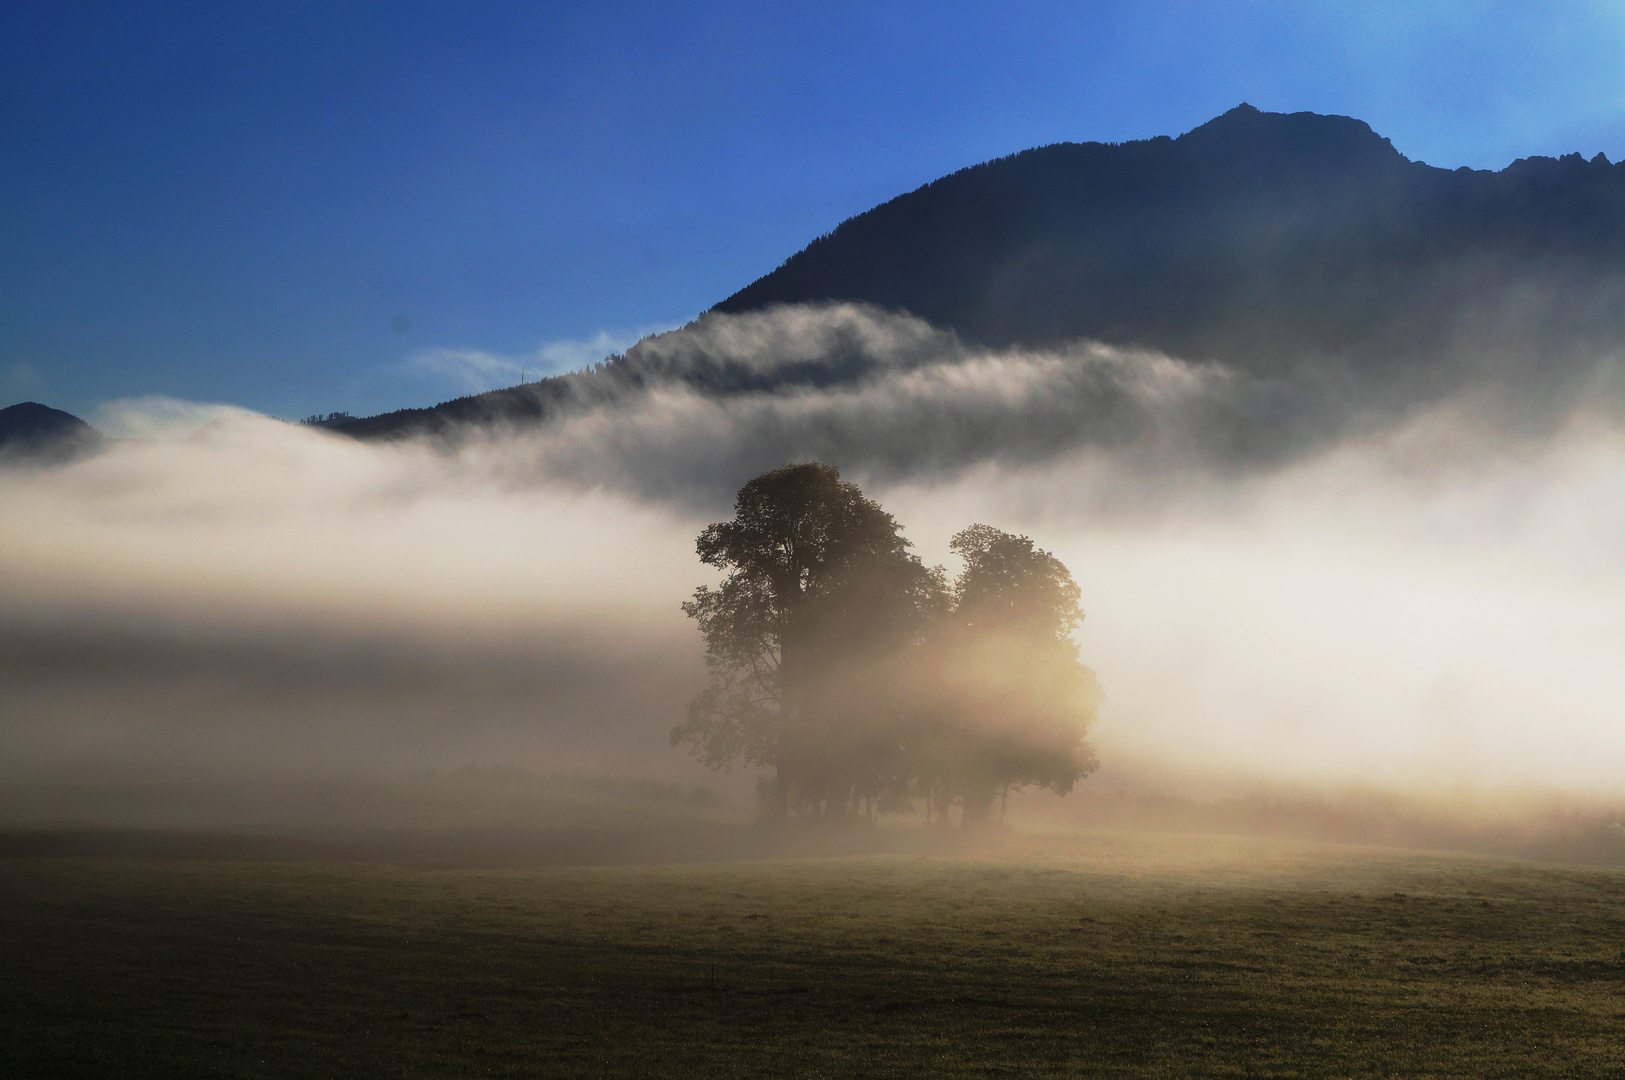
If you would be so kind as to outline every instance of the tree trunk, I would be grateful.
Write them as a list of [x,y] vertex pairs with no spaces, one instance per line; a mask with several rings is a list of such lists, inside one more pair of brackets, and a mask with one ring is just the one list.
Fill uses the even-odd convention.
[[969,830],[984,828],[991,823],[993,805],[997,791],[993,784],[967,785],[962,795],[962,828]]
[[785,767],[781,762],[776,768],[773,790],[772,816],[775,821],[785,821],[788,817],[788,780]]

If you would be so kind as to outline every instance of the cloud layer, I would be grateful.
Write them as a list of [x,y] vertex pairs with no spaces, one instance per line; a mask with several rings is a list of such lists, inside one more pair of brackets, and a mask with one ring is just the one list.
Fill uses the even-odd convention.
[[[1618,419],[1618,362],[1605,343],[1500,331],[1472,334],[1428,364],[1384,373],[1321,360],[1274,379],[1086,341],[1050,350],[974,350],[914,319],[837,306],[713,320],[644,342],[618,372],[579,374],[548,421],[471,429],[455,440],[370,443],[250,416],[226,415],[191,437],[124,442],[89,462],[4,477],[7,512],[0,526],[0,655],[9,715],[0,755],[11,778],[55,771],[285,773],[481,762],[632,772],[692,770],[664,739],[701,681],[699,639],[676,605],[710,575],[692,558],[693,537],[755,472],[809,457],[835,463],[898,516],[928,561],[948,562],[947,536],[976,520],[1030,535],[1072,567],[1089,613],[1080,641],[1109,698],[1094,738],[1105,765],[1319,785],[1375,784],[1420,791],[1524,787],[1624,796],[1625,748],[1612,672],[1625,637],[1625,439]],[[131,431],[173,430],[180,407],[116,409]]]

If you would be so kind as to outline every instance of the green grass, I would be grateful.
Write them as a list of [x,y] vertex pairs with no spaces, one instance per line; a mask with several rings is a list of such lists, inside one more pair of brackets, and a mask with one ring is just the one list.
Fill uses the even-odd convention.
[[911,856],[695,865],[487,871],[419,871],[368,865],[25,859],[0,860],[0,1076],[592,1076],[1622,1076],[1625,1065],[1625,874],[1431,855],[1121,833],[1052,841],[960,858]]

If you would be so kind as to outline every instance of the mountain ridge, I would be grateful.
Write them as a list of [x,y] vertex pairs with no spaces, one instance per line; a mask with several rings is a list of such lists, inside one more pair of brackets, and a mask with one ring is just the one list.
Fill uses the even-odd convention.
[[916,316],[936,330],[935,337],[907,348],[1039,347],[1083,339],[1223,364],[1252,376],[1273,377],[1319,362],[1365,373],[1404,372],[1470,333],[1490,333],[1515,314],[1549,339],[1625,341],[1625,165],[1578,155],[1521,158],[1501,170],[1443,169],[1407,158],[1362,120],[1311,113],[1268,113],[1243,104],[1183,134],[1117,143],[1055,143],[968,166],[849,218],[679,330],[647,339],[596,366],[512,387],[324,426],[357,438],[401,438],[493,423],[530,424],[673,382],[717,396],[857,380],[874,366],[861,341],[834,333],[821,355],[755,368],[700,349],[716,320],[793,305],[860,305]]
[[[854,302],[915,315],[967,342],[992,346],[1038,346],[1082,338],[1223,363],[1258,375],[1277,374],[1310,359],[1392,368],[1442,346],[1463,326],[1491,318],[1505,295],[1533,286],[1572,298],[1542,317],[1590,319],[1583,332],[1625,339],[1625,319],[1612,299],[1625,279],[1625,166],[1597,157],[1521,158],[1499,171],[1439,168],[1408,159],[1362,120],[1309,113],[1264,113],[1245,103],[1183,134],[1121,143],[1057,143],[966,167],[850,218],[702,315],[701,320],[788,305]],[[540,421],[583,397],[583,375],[606,393],[663,377],[648,339],[594,370],[344,424],[335,429],[363,438],[441,431],[466,423]],[[716,373],[688,373],[702,385]]]
[[[1625,169],[1600,158],[1521,159],[1499,172],[1441,169],[1408,160],[1361,120],[1309,113],[1271,114],[1242,105],[1182,135],[1114,144],[1062,142],[967,167],[849,219],[711,310],[725,313],[816,300],[852,300],[911,313],[984,345],[1039,345],[1080,337],[1153,347],[1186,357],[1245,363],[1270,352],[1334,352],[1358,341],[1353,324],[1375,325],[1366,296],[1402,271],[1489,260],[1532,267],[1569,258],[1625,260]],[[1236,332],[1240,323],[1268,320],[1268,336]]]

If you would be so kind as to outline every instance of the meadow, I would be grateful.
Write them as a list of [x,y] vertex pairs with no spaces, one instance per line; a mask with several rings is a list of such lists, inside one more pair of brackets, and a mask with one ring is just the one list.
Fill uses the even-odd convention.
[[969,851],[659,865],[441,869],[375,863],[21,856],[0,859],[0,1006],[7,1019],[0,1074],[9,1077],[1249,1076],[1576,1077],[1625,1075],[1625,872],[1287,841],[1103,831],[1020,838]]

